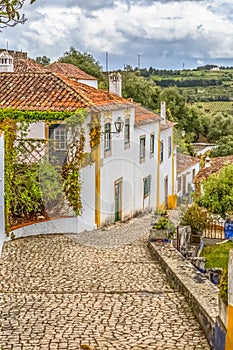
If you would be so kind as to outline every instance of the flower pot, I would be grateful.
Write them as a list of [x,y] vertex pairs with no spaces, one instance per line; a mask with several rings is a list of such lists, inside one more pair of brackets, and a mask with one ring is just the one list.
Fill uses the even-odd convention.
[[151,230],[150,228],[150,232],[149,239],[151,241],[156,240],[167,239],[169,238],[168,231],[167,229],[156,229],[152,228]]

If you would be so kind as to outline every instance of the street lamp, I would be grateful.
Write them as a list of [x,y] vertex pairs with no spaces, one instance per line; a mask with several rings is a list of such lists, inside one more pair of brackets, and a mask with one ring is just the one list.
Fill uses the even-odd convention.
[[120,134],[122,132],[124,123],[122,119],[121,119],[119,116],[115,122],[114,123],[115,129],[116,131],[114,132],[110,132],[113,133]]

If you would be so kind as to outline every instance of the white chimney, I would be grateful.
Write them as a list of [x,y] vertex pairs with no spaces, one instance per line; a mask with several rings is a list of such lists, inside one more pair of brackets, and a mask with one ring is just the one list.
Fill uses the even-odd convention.
[[122,97],[122,77],[120,73],[118,72],[114,72],[109,75],[109,92],[117,95],[121,97]]
[[207,168],[211,167],[211,161],[210,157],[207,156],[205,159],[205,168]]
[[163,124],[165,124],[166,116],[166,102],[162,101],[161,103],[160,110],[160,115],[163,120]]
[[13,61],[13,57],[6,51],[4,51],[0,53],[0,72],[13,72],[14,70]]

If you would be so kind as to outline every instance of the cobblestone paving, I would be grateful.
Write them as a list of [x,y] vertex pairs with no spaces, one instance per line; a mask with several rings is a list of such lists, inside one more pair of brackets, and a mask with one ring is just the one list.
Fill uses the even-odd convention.
[[153,350],[172,350],[176,349],[189,350],[205,350],[210,349],[199,325],[194,318],[188,305],[182,296],[170,288],[160,267],[151,257],[146,245],[150,218],[146,216],[120,225],[114,225],[105,230],[92,233],[85,232],[79,235],[43,235],[19,239],[5,244],[0,272],[0,328],[0,350],[79,350],[81,344],[89,344],[96,350],[138,350],[142,349]]

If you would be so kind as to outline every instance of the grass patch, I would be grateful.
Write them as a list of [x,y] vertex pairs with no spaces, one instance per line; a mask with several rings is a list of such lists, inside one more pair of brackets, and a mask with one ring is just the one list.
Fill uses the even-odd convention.
[[228,270],[228,266],[229,254],[230,249],[233,249],[233,243],[232,241],[228,241],[228,242],[211,246],[207,246],[203,248],[203,250],[201,254],[201,256],[206,258],[206,268],[222,268]]

